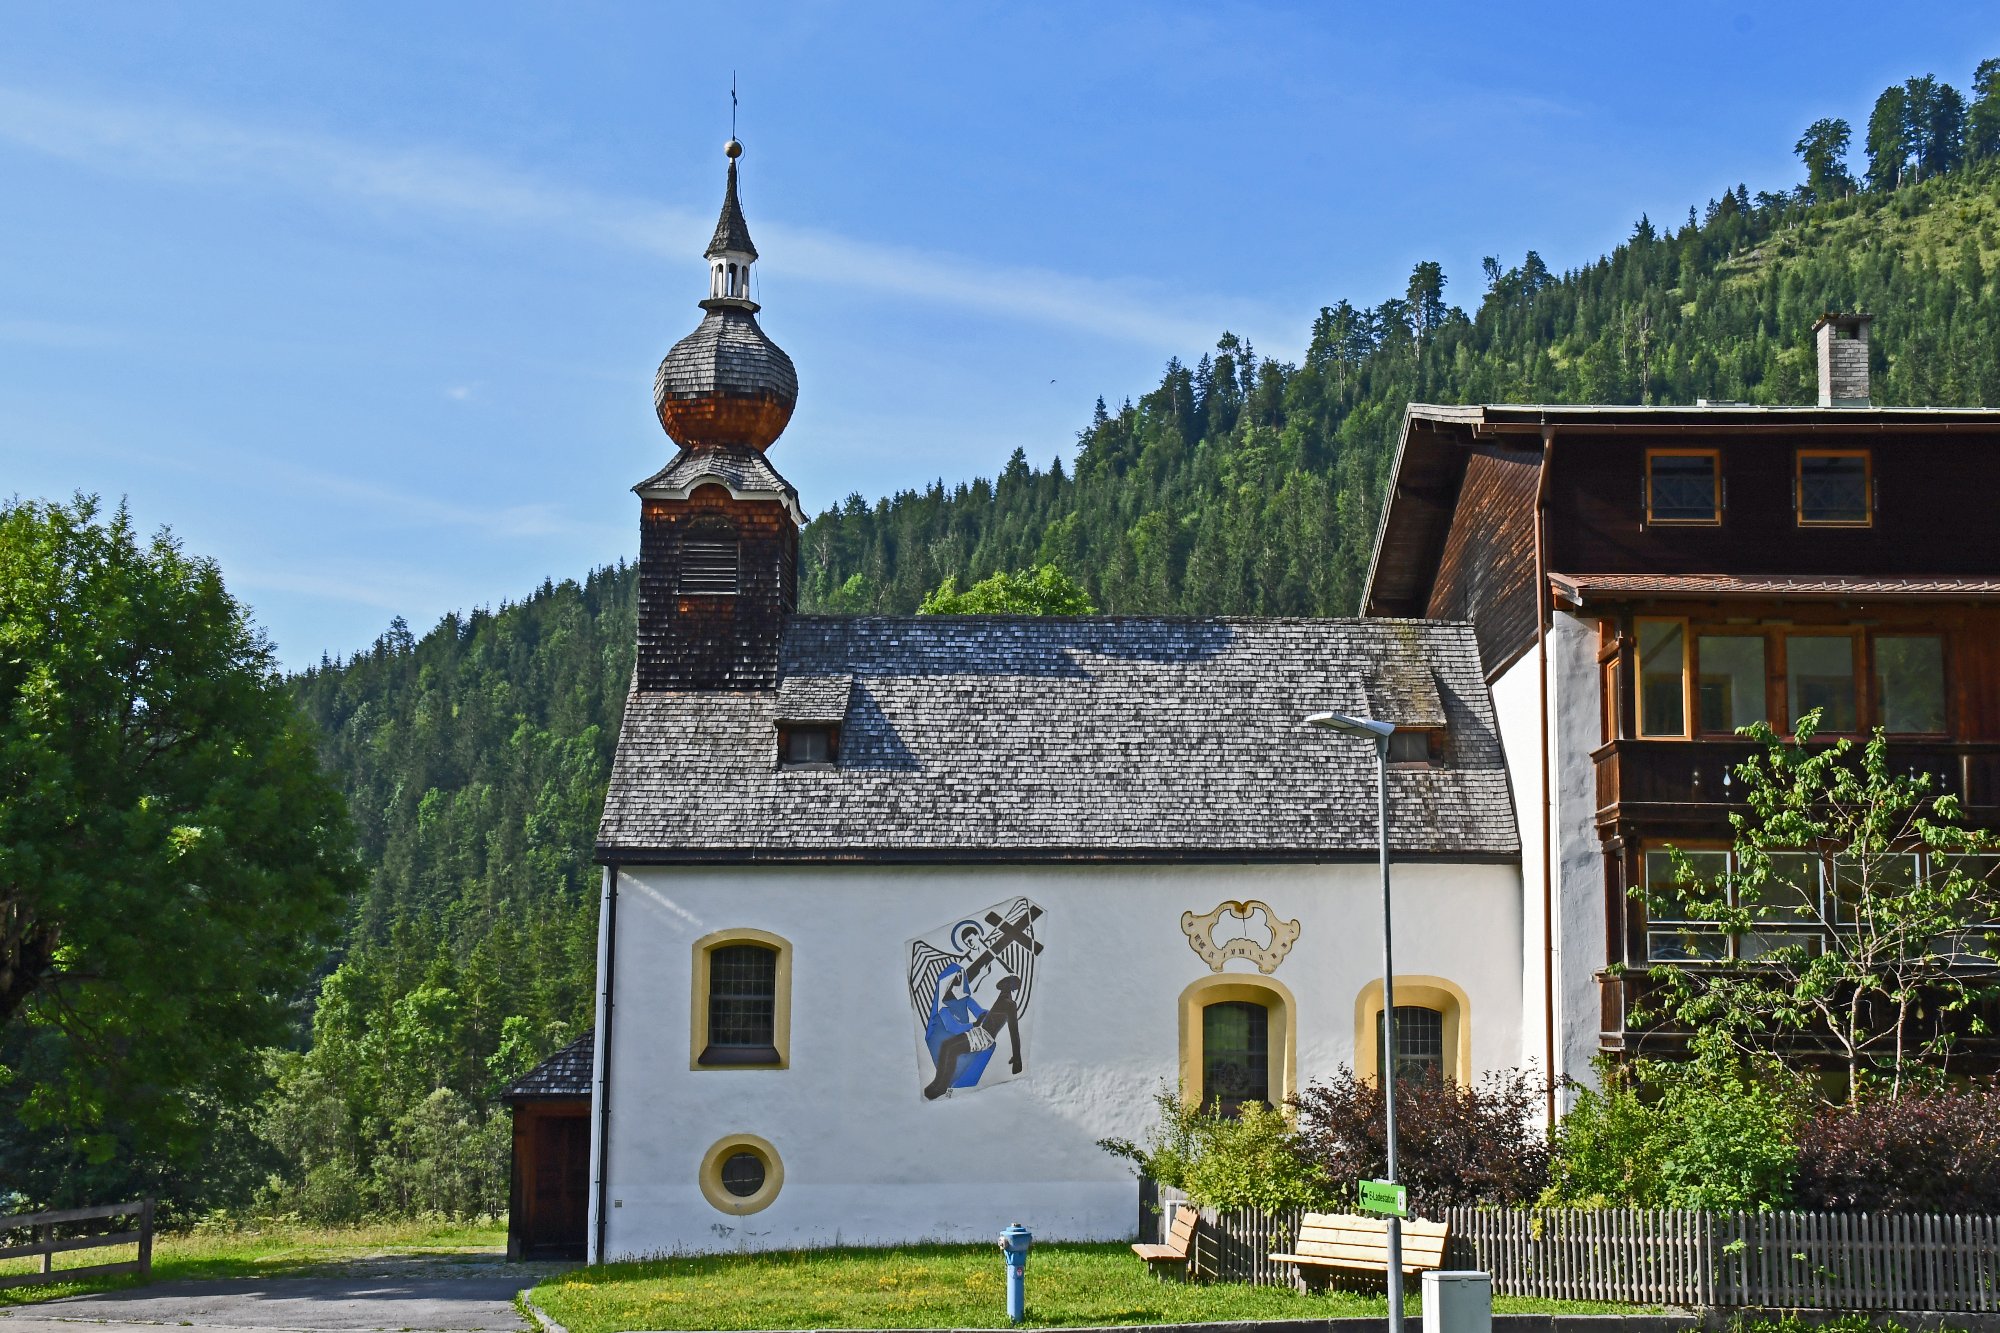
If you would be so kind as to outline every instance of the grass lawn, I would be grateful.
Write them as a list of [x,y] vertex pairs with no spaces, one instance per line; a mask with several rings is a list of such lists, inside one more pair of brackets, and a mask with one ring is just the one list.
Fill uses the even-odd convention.
[[[496,1255],[505,1250],[505,1223],[465,1224],[424,1221],[371,1223],[347,1227],[308,1227],[277,1223],[155,1236],[152,1271],[153,1281],[181,1278],[245,1277],[296,1274],[339,1263],[392,1254],[409,1256]],[[30,1303],[55,1297],[138,1285],[136,1274],[0,1290],[0,1306]],[[68,1252],[56,1256],[57,1270],[136,1259],[136,1246]],[[0,1260],[0,1276],[38,1271],[39,1259]]]
[[[696,1329],[992,1328],[1006,1325],[1003,1265],[994,1245],[938,1245],[882,1249],[831,1249],[664,1259],[583,1269],[546,1279],[533,1289],[533,1301],[574,1333]],[[1317,1294],[1239,1284],[1195,1284],[1154,1278],[1124,1244],[1052,1244],[1035,1246],[1027,1270],[1028,1325],[1160,1323],[1384,1315],[1385,1298],[1348,1292]],[[1498,1298],[1494,1307],[1501,1312],[1628,1312],[1633,1307]]]

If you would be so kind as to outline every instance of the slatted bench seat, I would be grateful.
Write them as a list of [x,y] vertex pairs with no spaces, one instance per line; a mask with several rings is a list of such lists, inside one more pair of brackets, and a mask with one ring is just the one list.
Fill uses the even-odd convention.
[[[1306,1213],[1293,1252],[1269,1255],[1272,1262],[1295,1265],[1302,1275],[1325,1277],[1339,1271],[1387,1275],[1388,1219],[1350,1215]],[[1449,1228],[1447,1223],[1407,1220],[1402,1223],[1402,1267],[1405,1275],[1442,1268]]]
[[1198,1210],[1190,1206],[1183,1205],[1176,1208],[1166,1242],[1161,1244],[1135,1243],[1131,1247],[1148,1265],[1155,1274],[1164,1266],[1178,1264],[1185,1270],[1191,1258],[1193,1242],[1198,1223]]

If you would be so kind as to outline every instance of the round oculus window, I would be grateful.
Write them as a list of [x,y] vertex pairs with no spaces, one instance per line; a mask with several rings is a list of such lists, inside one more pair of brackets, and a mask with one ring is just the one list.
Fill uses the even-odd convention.
[[729,1194],[742,1198],[754,1197],[763,1187],[767,1177],[766,1165],[761,1156],[749,1150],[738,1150],[725,1159],[719,1173],[722,1186]]

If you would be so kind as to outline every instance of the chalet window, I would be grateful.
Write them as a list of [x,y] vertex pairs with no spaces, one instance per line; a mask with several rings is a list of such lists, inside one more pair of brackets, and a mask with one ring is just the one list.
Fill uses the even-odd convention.
[[1225,1001],[1206,1005],[1201,1011],[1203,1049],[1201,1094],[1206,1108],[1218,1106],[1222,1115],[1235,1117],[1246,1102],[1272,1103],[1269,1036],[1270,1014],[1267,1006],[1250,1001]]
[[1735,942],[1738,959],[1751,962],[1777,949],[1803,943],[1816,950],[1821,939],[1817,928],[1822,918],[1823,859],[1815,853],[1778,851],[1767,853],[1768,872],[1762,882],[1751,888],[1740,872],[1733,882],[1739,903],[1752,907],[1760,927],[1739,937]]
[[1712,893],[1716,884],[1728,882],[1731,857],[1726,850],[1681,850],[1699,883],[1683,887],[1677,880],[1672,852],[1666,849],[1648,849],[1642,858],[1648,918],[1647,949],[1649,960],[1715,962],[1728,959],[1730,941],[1717,922],[1696,917],[1687,895]]
[[1717,450],[1656,449],[1647,451],[1647,521],[1664,524],[1716,524],[1720,522],[1722,497]]
[[681,595],[709,596],[734,595],[739,591],[740,549],[735,531],[727,522],[707,519],[690,529],[682,543],[678,590]]
[[1696,694],[1699,731],[1709,734],[1727,734],[1767,717],[1765,654],[1765,640],[1761,634],[1702,634],[1696,638]]
[[[1445,1076],[1444,1015],[1438,1010],[1423,1006],[1398,1005],[1395,1009],[1396,1078],[1399,1083],[1437,1081]],[[1378,1045],[1378,1081],[1380,1076],[1381,1049]]]
[[1858,726],[1854,636],[1847,634],[1791,634],[1786,636],[1787,709],[1792,727],[1812,709],[1823,710],[1819,728],[1821,733],[1855,733]]
[[1871,460],[1867,450],[1831,450],[1823,451],[1800,451],[1797,456],[1796,501],[1798,523],[1803,526],[1869,526],[1873,518]]
[[1946,732],[1943,639],[1936,635],[1875,635],[1873,645],[1876,721],[1888,733],[1936,735]]
[[1442,750],[1442,733],[1435,729],[1402,728],[1389,737],[1388,759],[1391,764],[1411,766],[1429,766],[1437,762]]
[[837,763],[839,727],[831,725],[795,725],[779,727],[779,762],[781,766],[829,766]]
[[1852,928],[1858,924],[1857,905],[1866,892],[1899,892],[1914,887],[1919,869],[1917,853],[1887,853],[1863,859],[1840,856],[1831,857],[1830,874],[1830,905],[1835,925]]
[[1688,637],[1685,622],[1674,620],[1641,620],[1638,625],[1639,656],[1638,727],[1640,737],[1684,737],[1688,734],[1686,695]]

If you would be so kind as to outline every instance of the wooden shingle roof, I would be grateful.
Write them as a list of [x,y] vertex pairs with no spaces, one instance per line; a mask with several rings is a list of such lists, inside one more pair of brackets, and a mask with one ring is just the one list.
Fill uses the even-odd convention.
[[586,1030],[583,1034],[507,1086],[500,1095],[500,1100],[507,1103],[548,1098],[587,1097],[591,1095],[594,1060],[594,1030]]
[[[1465,623],[1378,620],[928,616],[924,617],[794,617],[784,638],[779,690],[634,692],[628,699],[597,846],[599,860],[618,864],[746,861],[1305,860],[1371,856],[1376,845],[1373,749],[1306,725],[1306,714],[1328,708],[1359,714],[1398,698],[1445,725],[1444,762],[1433,768],[1398,768],[1391,773],[1392,839],[1400,855],[1472,860],[1511,859],[1520,851],[1506,770],[1474,637]],[[838,766],[788,769],[777,764],[776,728],[785,708],[847,680]]]

